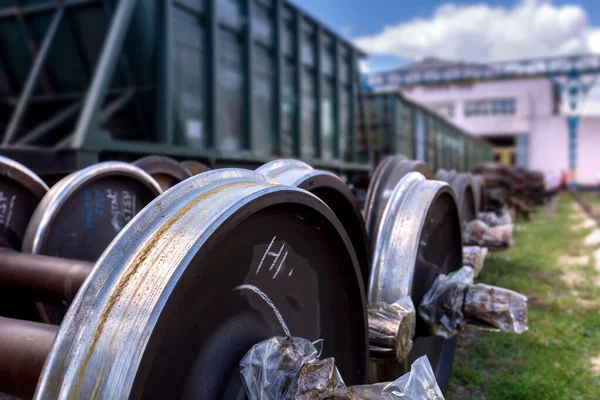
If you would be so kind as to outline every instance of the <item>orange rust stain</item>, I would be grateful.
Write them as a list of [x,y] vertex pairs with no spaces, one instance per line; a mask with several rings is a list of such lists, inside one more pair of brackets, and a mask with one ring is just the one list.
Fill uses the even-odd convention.
[[[102,309],[97,328],[94,332],[91,345],[88,349],[82,367],[78,370],[77,381],[72,398],[77,398],[82,385],[85,373],[105,325],[111,312],[129,281],[136,273],[147,258],[156,244],[166,231],[170,229],[178,220],[200,202],[227,188],[234,186],[240,186],[247,187],[261,185],[265,185],[265,182],[237,182],[223,187],[218,187],[199,196],[192,200],[178,211],[176,215],[159,228],[155,234],[149,239],[136,257],[136,259],[120,278],[105,305]],[[106,359],[105,355],[98,372],[93,390],[90,397],[94,399],[101,380]],[[137,283],[132,298],[137,294],[145,280],[146,276]],[[110,346],[114,342],[115,334],[113,334],[110,341]],[[269,186],[280,186],[277,184],[266,184]],[[132,302],[129,300],[128,305]]]

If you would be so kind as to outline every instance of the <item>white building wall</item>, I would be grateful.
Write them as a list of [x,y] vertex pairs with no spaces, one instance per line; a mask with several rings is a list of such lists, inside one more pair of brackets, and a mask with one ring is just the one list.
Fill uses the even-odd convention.
[[569,171],[568,158],[568,146],[567,123],[565,116],[554,116],[552,117],[538,118],[533,121],[531,130],[529,133],[529,148],[528,150],[529,168],[539,170],[545,173],[553,173],[558,179],[562,171]]
[[[568,171],[568,132],[566,115],[554,115],[554,96],[551,82],[545,78],[524,80],[513,80],[446,85],[434,87],[417,87],[402,90],[403,94],[410,99],[426,105],[445,103],[454,103],[454,115],[449,119],[470,133],[482,136],[512,136],[524,134],[529,135],[528,161],[530,168],[553,173],[559,176],[562,171]],[[577,181],[581,184],[588,185],[597,184],[600,171],[600,117],[583,116],[580,121],[578,133]],[[511,115],[465,116],[464,104],[468,101],[501,98],[516,98],[516,113]]]
[[[568,130],[567,119],[565,115],[534,119],[529,137],[529,167],[546,172],[552,172],[558,177],[562,171],[569,171],[568,158]],[[583,185],[594,185],[598,183],[597,173],[600,173],[600,116],[582,116],[578,128],[576,181]]]
[[[590,185],[597,185],[600,171],[600,116],[586,116],[581,118],[579,127],[578,138],[577,177],[577,181],[583,184]],[[567,129],[565,127],[565,137]]]
[[[511,136],[529,132],[531,128],[531,122],[533,118],[553,115],[553,105],[552,85],[548,79],[540,78],[539,79],[478,82],[467,84],[457,84],[438,86],[421,86],[408,89],[402,89],[402,93],[410,99],[426,105],[452,102],[455,107],[454,116],[450,119],[462,128],[476,135]],[[501,98],[514,98],[516,102],[516,113],[511,115],[500,115],[466,116],[464,106],[466,102],[474,100],[498,99]]]

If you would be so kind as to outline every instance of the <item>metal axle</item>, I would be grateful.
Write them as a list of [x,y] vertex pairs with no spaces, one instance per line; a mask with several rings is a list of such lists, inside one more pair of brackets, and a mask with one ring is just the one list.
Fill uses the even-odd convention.
[[35,300],[55,302],[72,301],[81,286],[94,267],[94,263],[19,252],[9,248],[0,248],[0,288],[18,290],[29,295]]
[[470,267],[466,266],[451,274],[438,276],[432,287],[419,306],[419,314],[430,326],[433,334],[447,338],[452,337],[470,325],[480,329],[501,331],[509,333],[522,333],[528,329],[527,316],[527,300],[526,296],[504,288],[483,284],[473,284],[474,270]]
[[32,398],[43,367],[59,328],[53,325],[0,317],[0,392],[23,398]]

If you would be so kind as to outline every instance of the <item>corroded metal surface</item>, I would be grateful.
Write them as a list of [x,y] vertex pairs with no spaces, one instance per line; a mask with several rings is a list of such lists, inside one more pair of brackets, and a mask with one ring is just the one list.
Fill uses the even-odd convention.
[[64,301],[71,301],[93,268],[94,263],[19,252],[9,248],[0,248],[0,291],[9,290],[17,292],[25,298],[41,301],[48,301],[60,304]]
[[487,189],[485,180],[482,175],[473,175],[473,185],[474,191],[476,198],[476,206],[479,213],[487,211]]
[[[20,398],[32,398],[42,368],[58,331],[58,327],[51,325],[15,319],[0,317],[0,399],[6,399],[5,394],[16,396]],[[8,397],[8,399],[17,400],[16,398]]]
[[329,172],[320,170],[316,170],[309,165],[299,160],[291,159],[279,159],[267,163],[256,169],[256,172],[272,179],[278,182],[286,185],[299,187],[304,182],[313,177],[321,175],[327,175],[339,179],[337,176]]
[[348,187],[338,176],[327,171],[314,169],[302,161],[291,159],[282,159],[272,161],[263,165],[255,171],[282,184],[297,187],[309,191],[318,197],[328,205],[336,215],[346,230],[351,240],[358,259],[361,266],[362,276],[365,286],[368,278],[370,257],[364,220],[352,191]]
[[41,178],[28,168],[21,164],[9,158],[0,155],[0,176],[3,176],[18,182],[41,199],[49,189],[47,185],[43,182]]
[[[37,399],[74,398],[125,398],[142,396],[146,385],[163,385],[158,389],[192,392],[200,385],[210,385],[218,379],[232,383],[232,370],[237,369],[241,355],[222,354],[208,359],[225,367],[218,373],[211,367],[212,379],[203,380],[192,374],[208,362],[185,364],[185,371],[174,368],[177,375],[191,374],[185,385],[166,379],[148,378],[152,368],[162,368],[164,358],[195,357],[212,351],[216,343],[202,340],[197,351],[161,353],[161,363],[152,362],[162,335],[185,332],[188,339],[170,340],[162,344],[167,347],[182,342],[187,346],[204,331],[212,332],[211,340],[223,340],[222,348],[232,351],[232,326],[227,325],[228,331],[220,331],[211,323],[205,323],[202,314],[221,310],[201,299],[197,287],[213,290],[222,289],[228,298],[239,292],[232,301],[263,310],[257,330],[271,325],[280,335],[287,331],[317,329],[309,336],[329,336],[332,346],[324,349],[341,361],[340,368],[351,382],[364,374],[367,346],[365,301],[358,277],[358,265],[347,236],[329,209],[316,197],[297,188],[282,185],[251,171],[229,169],[209,172],[186,180],[160,196],[140,212],[121,232],[97,263],[90,277],[84,284],[68,311],[43,371],[36,393]],[[312,315],[313,324],[291,316],[303,311],[307,305],[288,297],[287,314],[278,310],[258,288],[248,284],[260,270],[268,275],[265,282],[285,288],[282,298],[292,293],[279,279],[291,277],[294,270],[285,267],[281,274],[270,260],[282,254],[285,247],[267,242],[260,247],[256,265],[217,265],[207,262],[227,236],[244,229],[242,224],[260,211],[279,207],[285,210],[293,205],[297,208],[286,211],[288,218],[304,225],[311,215],[317,215],[321,222],[306,226],[312,233],[303,237],[325,242],[323,250],[331,246],[332,236],[320,237],[318,232],[335,232],[336,239],[346,250],[339,247],[331,255],[312,254],[308,248],[299,256],[289,253],[288,264],[294,260],[299,280],[310,278],[320,270],[327,276],[335,272],[337,280],[346,279],[347,293],[338,297],[343,303],[332,303],[330,292],[308,300],[325,302]],[[242,282],[216,282],[210,280],[209,270],[232,277],[242,276]],[[301,269],[301,264],[328,257],[327,266],[318,264],[318,269]],[[218,250],[230,258],[247,249],[243,247],[231,250]],[[237,337],[252,341],[248,330],[252,325],[245,325]],[[193,318],[178,317],[177,313],[191,313],[198,312]],[[190,298],[186,308],[176,303],[182,298]],[[338,317],[335,324],[324,324],[324,319]],[[335,290],[333,280],[319,283]],[[347,314],[348,322],[341,323],[339,318]],[[331,334],[343,339],[337,345]],[[261,269],[265,256],[270,262]],[[354,346],[353,354],[349,354],[348,346]],[[295,240],[298,235],[292,233],[289,240]],[[258,231],[250,230],[248,235],[256,235]],[[296,289],[302,291],[303,285],[296,285]],[[243,390],[240,382],[236,390]],[[222,308],[225,302],[218,301]]]
[[478,206],[478,195],[475,190],[473,182],[473,175],[468,173],[458,173],[450,171],[439,170],[435,178],[448,183],[452,188],[455,194],[462,224],[468,223],[476,218],[479,211]]
[[20,250],[23,238],[28,222],[38,203],[48,191],[48,186],[32,171],[23,165],[11,159],[0,156],[0,229],[0,245],[7,246]]
[[[383,301],[391,304],[404,296],[410,296],[417,308],[422,298],[430,288],[438,274],[451,272],[462,267],[462,256],[461,231],[454,193],[448,184],[440,181],[428,180],[420,173],[412,172],[404,176],[394,189],[390,195],[375,237],[375,243],[368,295],[369,302]],[[448,380],[454,346],[454,342],[431,336],[429,327],[418,317],[413,348],[404,364],[383,363],[371,362],[369,376],[371,382],[390,380],[407,370],[407,366],[417,358],[423,355],[427,355],[432,364],[441,387],[444,388]]]
[[[391,304],[383,302],[374,303],[370,303],[367,308],[368,315],[370,350],[371,357],[386,359],[390,359],[390,354],[389,349],[393,349],[397,361],[403,363],[412,348],[416,322],[416,312],[410,296],[406,296]],[[382,347],[385,351],[379,352]]]
[[429,166],[421,161],[409,160],[403,155],[387,157],[381,161],[373,174],[371,182],[368,189],[364,211],[367,230],[370,240],[371,249],[374,250],[375,246],[374,238],[376,237],[382,216],[391,195],[398,182],[407,174],[411,172],[418,172],[428,179],[433,179],[433,174]]
[[457,174],[457,170],[452,170],[438,169],[435,174],[434,179],[446,182],[448,182]]
[[437,198],[441,196],[452,196],[450,187],[445,183],[438,181],[429,181],[422,175],[418,173],[409,173],[398,184],[390,197],[381,222],[374,251],[368,296],[370,302],[382,301],[393,303],[402,297],[410,294],[421,238],[427,214]]
[[[23,238],[29,221],[39,202],[48,191],[48,186],[33,172],[23,165],[11,159],[0,156],[0,246],[20,251],[22,247]],[[0,277],[0,281],[4,283],[0,289],[0,315],[14,318],[31,319],[37,319],[35,307],[18,289],[7,287],[6,280]]]
[[371,178],[366,197],[364,210],[367,232],[370,238],[377,234],[378,225],[388,200],[395,186],[401,177],[394,174],[395,169],[400,162],[408,160],[404,155],[397,155],[384,158],[377,166]]
[[192,176],[205,172],[209,171],[210,169],[207,165],[198,161],[192,160],[185,160],[180,162],[181,165],[187,170],[190,175],[191,176]]
[[149,174],[159,183],[163,191],[192,176],[191,172],[184,166],[175,160],[169,157],[160,155],[150,155],[135,161],[133,164],[140,168]]
[[[136,166],[121,162],[103,162],[76,172],[64,178],[51,188],[41,201],[32,216],[23,241],[23,252],[95,262],[118,233],[142,207],[162,192],[157,182],[148,174]],[[66,308],[39,303],[37,307],[43,321],[59,324]]]

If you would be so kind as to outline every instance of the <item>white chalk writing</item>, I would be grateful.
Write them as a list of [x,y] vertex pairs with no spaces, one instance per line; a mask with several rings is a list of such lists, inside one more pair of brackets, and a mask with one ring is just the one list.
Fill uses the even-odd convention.
[[245,284],[236,287],[232,290],[235,291],[248,290],[258,295],[271,309],[274,313],[280,324],[286,336],[291,336],[290,332],[281,314],[277,308],[266,294],[257,287],[253,285]]
[[8,197],[3,193],[5,192],[0,192],[0,225],[4,226],[4,232],[9,228],[10,222],[12,218],[13,210],[16,198],[16,195],[12,195]]

